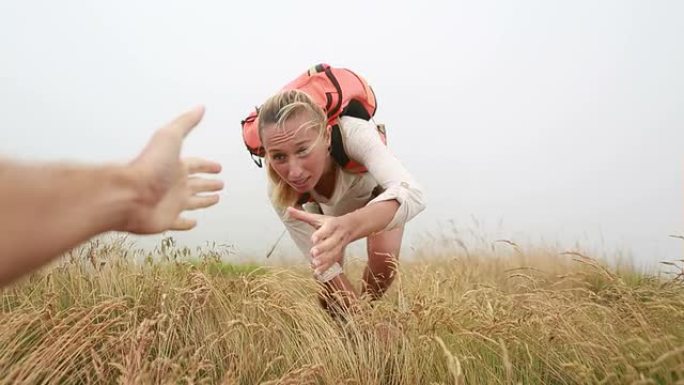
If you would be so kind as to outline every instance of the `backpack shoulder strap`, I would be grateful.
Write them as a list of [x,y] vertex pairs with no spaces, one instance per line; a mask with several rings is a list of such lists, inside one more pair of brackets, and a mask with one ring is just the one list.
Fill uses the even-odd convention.
[[343,139],[339,123],[332,126],[331,135],[331,144],[330,151],[331,155],[336,162],[343,168],[347,166],[350,160],[344,149]]
[[[331,139],[330,154],[339,166],[348,171],[355,173],[364,173],[368,171],[365,166],[349,158],[344,148],[343,137],[342,135],[339,120],[331,129]],[[377,124],[375,125],[381,140],[386,146],[387,142],[385,128],[385,124]]]

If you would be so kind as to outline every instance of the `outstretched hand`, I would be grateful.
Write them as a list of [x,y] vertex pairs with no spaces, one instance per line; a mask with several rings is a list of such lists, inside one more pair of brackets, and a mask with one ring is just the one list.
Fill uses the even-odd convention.
[[336,262],[340,262],[343,257],[346,246],[352,241],[352,232],[351,223],[343,217],[336,217],[310,213],[291,207],[287,209],[287,214],[292,218],[307,223],[316,229],[311,238],[313,246],[311,250],[312,264],[316,274],[322,274]]
[[221,171],[221,165],[215,162],[197,158],[179,159],[184,138],[203,119],[204,107],[198,107],[183,114],[165,126],[157,130],[143,151],[131,164],[136,180],[140,181],[142,188],[141,194],[142,198],[123,230],[140,234],[149,234],[169,230],[188,230],[196,226],[196,220],[180,217],[182,211],[209,207],[219,202],[219,196],[216,192],[223,188],[223,182],[198,176],[195,174],[203,173],[216,174]]

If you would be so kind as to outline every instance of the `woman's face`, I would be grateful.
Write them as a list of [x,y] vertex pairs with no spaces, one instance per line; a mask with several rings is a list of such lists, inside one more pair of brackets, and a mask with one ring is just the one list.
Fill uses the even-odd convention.
[[267,156],[270,165],[282,180],[299,193],[304,193],[314,189],[324,172],[329,161],[329,134],[321,139],[318,127],[308,127],[311,119],[309,113],[299,113],[288,119],[280,129],[274,123],[263,127],[262,140]]

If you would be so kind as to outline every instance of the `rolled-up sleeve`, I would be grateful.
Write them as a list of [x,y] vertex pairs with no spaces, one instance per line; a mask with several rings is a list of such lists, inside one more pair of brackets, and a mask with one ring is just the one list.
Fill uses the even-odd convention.
[[344,137],[344,147],[348,156],[366,167],[368,171],[384,190],[380,195],[370,201],[369,204],[383,201],[396,200],[399,204],[399,208],[391,221],[384,230],[389,230],[403,226],[418,214],[425,209],[424,194],[422,188],[397,158],[391,152],[381,140],[374,123],[356,118],[344,117],[342,122]]

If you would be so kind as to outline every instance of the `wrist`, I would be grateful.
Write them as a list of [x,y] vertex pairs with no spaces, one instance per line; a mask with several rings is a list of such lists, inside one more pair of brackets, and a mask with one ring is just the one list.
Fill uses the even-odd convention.
[[321,282],[325,283],[330,281],[338,276],[344,272],[339,262],[335,262],[332,266],[325,271],[319,274],[314,273],[315,278]]
[[113,210],[113,215],[117,220],[114,230],[119,231],[128,231],[132,228],[136,227],[136,222],[138,217],[138,213],[143,212],[146,207],[153,205],[153,195],[151,189],[148,188],[143,175],[134,168],[130,166],[125,165],[123,166],[114,166],[110,172],[110,190],[112,192],[113,201],[109,202]]
[[365,236],[364,231],[364,227],[363,215],[357,210],[342,216],[344,223],[350,238],[347,243],[350,243]]

